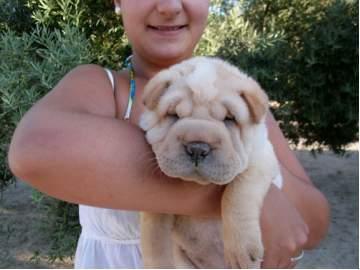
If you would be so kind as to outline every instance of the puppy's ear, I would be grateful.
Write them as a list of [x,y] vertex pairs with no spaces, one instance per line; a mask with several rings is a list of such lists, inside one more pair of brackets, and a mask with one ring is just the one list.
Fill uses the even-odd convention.
[[244,99],[248,106],[250,112],[251,118],[254,123],[258,123],[263,119],[267,112],[269,106],[268,103],[268,97],[264,91],[256,81],[249,77],[248,77],[246,82],[240,93],[241,97]]
[[143,97],[143,102],[146,107],[150,110],[154,110],[158,103],[161,97],[171,84],[172,83],[179,77],[178,73],[169,70],[165,70],[160,72],[147,83],[144,89]]

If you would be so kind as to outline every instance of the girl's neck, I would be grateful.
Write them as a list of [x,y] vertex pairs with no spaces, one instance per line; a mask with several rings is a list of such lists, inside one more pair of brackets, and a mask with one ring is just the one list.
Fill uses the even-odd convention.
[[[132,60],[133,68],[135,72],[136,77],[144,80],[147,81],[150,79],[160,71],[167,68],[173,64],[180,62],[180,59],[179,61],[172,61],[157,63],[149,61],[144,60],[141,56],[134,52],[133,55]],[[184,59],[186,58],[182,59],[181,60],[186,60]]]

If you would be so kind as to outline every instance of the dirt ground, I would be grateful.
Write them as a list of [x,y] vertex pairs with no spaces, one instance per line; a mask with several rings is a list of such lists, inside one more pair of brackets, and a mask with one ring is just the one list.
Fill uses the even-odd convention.
[[[307,252],[297,268],[358,268],[359,264],[359,226],[358,205],[359,199],[358,195],[359,187],[358,181],[359,177],[359,165],[358,144],[347,152],[346,156],[340,157],[328,152],[318,155],[315,159],[307,150],[296,151],[297,155],[313,180],[314,184],[326,195],[331,205],[332,215],[330,229],[328,235],[318,248]],[[18,182],[3,193],[0,202],[0,268],[73,268],[72,261],[69,257],[63,262],[49,263],[44,255],[49,247],[48,242],[40,232],[36,224],[41,215],[31,201],[31,188],[22,182]]]
[[359,156],[358,151],[349,151],[345,157],[339,157],[329,153],[318,155],[315,159],[306,151],[298,151],[297,155],[311,177],[314,183],[326,196],[329,201],[331,208],[331,222],[328,235],[322,242],[319,247],[311,251],[306,252],[304,257],[301,261],[297,268],[335,268],[339,269],[352,268],[359,269],[359,171]]

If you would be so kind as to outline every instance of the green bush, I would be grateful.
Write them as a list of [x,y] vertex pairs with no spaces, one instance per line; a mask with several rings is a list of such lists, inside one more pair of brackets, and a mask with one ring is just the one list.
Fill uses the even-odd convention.
[[[273,110],[287,138],[291,140],[296,144],[303,138],[306,145],[314,145],[316,151],[328,147],[336,152],[342,152],[347,143],[358,140],[358,1],[326,0],[328,1],[293,0],[289,6],[289,1],[281,0],[269,1],[244,1],[247,5],[244,10],[242,27],[231,32],[227,31],[223,42],[217,53],[257,78],[273,100],[277,101],[276,105]],[[230,16],[235,22],[241,19]],[[244,31],[247,25],[248,30]]]
[[33,21],[38,25],[46,26],[49,30],[56,29],[63,29],[68,26],[72,26],[78,28],[85,36],[90,43],[90,47],[95,57],[94,62],[103,66],[107,66],[112,68],[119,69],[123,61],[130,53],[130,47],[124,35],[124,30],[122,25],[121,18],[114,13],[114,9],[111,1],[97,0],[26,0],[27,5],[32,12]]
[[27,0],[14,0],[10,1],[6,0],[0,0],[0,7],[1,5],[0,14],[0,31],[5,30],[10,30],[18,32],[18,33],[31,31],[32,27],[34,27],[34,23],[31,18],[31,10],[25,5]]
[[329,145],[335,151],[341,150],[346,143],[357,140],[358,136],[358,96],[358,4],[337,1],[325,10],[325,16],[304,33],[302,47],[294,61],[291,71],[294,76],[294,87],[290,97],[295,103],[291,110],[292,118],[287,123],[291,124],[291,121],[297,121],[296,129],[297,137],[305,137],[309,144],[317,142],[321,146]]

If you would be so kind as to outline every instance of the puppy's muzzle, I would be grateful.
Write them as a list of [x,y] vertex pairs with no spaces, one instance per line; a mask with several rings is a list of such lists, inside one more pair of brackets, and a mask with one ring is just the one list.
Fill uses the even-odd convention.
[[190,142],[185,145],[184,144],[186,154],[190,157],[191,161],[194,163],[195,167],[197,167],[199,163],[203,161],[210,153],[212,149],[211,148],[209,144],[202,142]]

